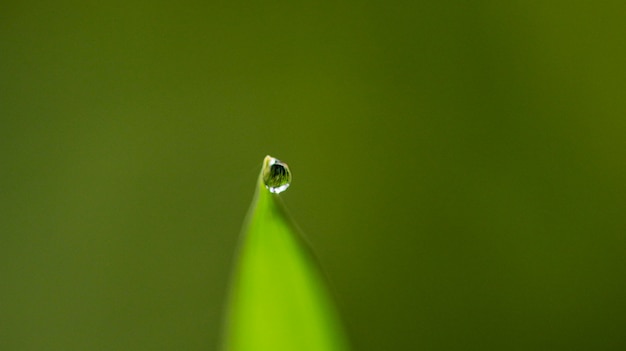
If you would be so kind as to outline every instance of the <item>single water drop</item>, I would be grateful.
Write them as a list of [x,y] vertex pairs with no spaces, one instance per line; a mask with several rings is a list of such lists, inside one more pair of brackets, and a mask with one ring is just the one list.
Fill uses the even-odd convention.
[[264,183],[267,189],[272,193],[281,193],[289,187],[292,179],[291,173],[287,164],[269,155],[265,157],[262,174]]

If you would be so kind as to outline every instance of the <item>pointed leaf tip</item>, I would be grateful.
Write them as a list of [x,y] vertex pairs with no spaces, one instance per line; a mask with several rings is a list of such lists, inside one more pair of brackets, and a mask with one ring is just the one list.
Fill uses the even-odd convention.
[[290,185],[291,173],[287,164],[268,155],[265,159],[258,187],[242,236],[240,250],[236,264],[225,326],[224,351],[347,351],[348,347],[338,314],[316,263],[303,243],[290,219],[282,208],[278,198],[269,194],[282,192]]

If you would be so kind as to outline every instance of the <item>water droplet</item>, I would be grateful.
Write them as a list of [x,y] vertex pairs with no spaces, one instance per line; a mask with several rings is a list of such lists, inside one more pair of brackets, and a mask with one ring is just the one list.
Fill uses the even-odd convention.
[[281,193],[289,187],[292,179],[291,173],[287,164],[271,156],[266,156],[264,161],[262,175],[265,186],[272,193]]

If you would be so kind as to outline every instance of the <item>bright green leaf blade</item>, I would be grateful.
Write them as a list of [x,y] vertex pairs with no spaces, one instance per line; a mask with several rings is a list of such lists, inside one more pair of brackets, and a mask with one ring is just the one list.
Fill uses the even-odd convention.
[[[264,185],[262,171],[244,232],[233,283],[226,321],[225,351],[344,351],[348,349],[341,325],[322,276],[314,260],[285,211],[278,195],[270,192]],[[268,165],[268,157],[264,164],[264,171]]]

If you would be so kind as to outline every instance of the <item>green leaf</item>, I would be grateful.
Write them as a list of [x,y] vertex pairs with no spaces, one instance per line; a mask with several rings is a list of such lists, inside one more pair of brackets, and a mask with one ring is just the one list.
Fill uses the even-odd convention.
[[267,155],[258,182],[255,196],[246,223],[234,274],[227,314],[224,343],[224,351],[347,351],[348,346],[336,311],[322,275],[314,259],[285,210],[278,194],[289,186],[291,174],[286,164]]

